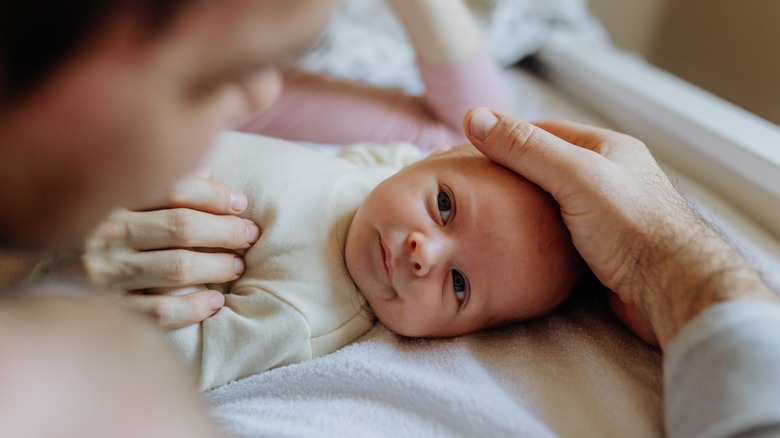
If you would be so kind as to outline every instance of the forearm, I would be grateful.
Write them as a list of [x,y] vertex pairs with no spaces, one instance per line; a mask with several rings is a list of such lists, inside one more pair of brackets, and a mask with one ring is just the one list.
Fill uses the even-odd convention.
[[407,34],[416,51],[419,60],[423,63],[433,65],[442,65],[460,61],[475,53],[482,44],[482,38],[479,30],[470,12],[462,0],[388,0],[398,18],[403,24]]
[[512,111],[512,106],[500,75],[500,71],[484,44],[481,33],[470,11],[463,0],[390,0],[417,53],[419,72],[426,88],[422,97],[427,108],[433,115],[456,131],[460,132],[463,113],[475,106],[486,106],[501,111]]
[[419,97],[405,94],[396,90],[374,87],[351,81],[346,81],[306,72],[289,72],[285,78],[285,88],[280,98],[271,110],[239,127],[240,131],[255,133],[297,141],[309,141],[318,143],[347,144],[366,141],[380,143],[399,141],[407,141],[428,150],[447,144],[463,143],[465,139],[460,129],[440,119],[430,111]]
[[662,233],[646,235],[655,240],[645,242],[642,254],[638,259],[636,274],[631,280],[637,289],[643,287],[647,289],[644,293],[637,290],[638,304],[644,308],[656,333],[661,346],[665,349],[668,344],[691,320],[708,307],[721,302],[737,299],[757,299],[780,303],[778,298],[746,260],[729,245],[720,234],[698,217],[690,217],[683,221],[669,221]]
[[462,116],[471,108],[478,106],[485,106],[501,111],[513,111],[508,91],[500,74],[499,68],[486,49],[482,48],[469,57],[457,63],[438,66],[420,65],[420,75],[425,85],[424,93],[422,99],[428,111],[449,126],[456,132],[462,132]]

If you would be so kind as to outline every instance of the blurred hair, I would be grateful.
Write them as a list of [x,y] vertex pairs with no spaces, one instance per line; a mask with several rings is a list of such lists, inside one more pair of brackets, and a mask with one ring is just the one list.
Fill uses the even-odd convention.
[[137,15],[139,25],[145,26],[148,33],[153,34],[163,29],[183,6],[193,0],[79,0],[71,2],[66,0],[0,0],[0,106],[5,106],[21,99],[44,81],[48,75],[54,71],[80,48],[99,28],[111,14],[121,11]]

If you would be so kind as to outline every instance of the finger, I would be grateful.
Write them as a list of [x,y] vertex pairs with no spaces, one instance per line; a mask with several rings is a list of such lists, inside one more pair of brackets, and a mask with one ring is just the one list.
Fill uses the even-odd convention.
[[216,180],[194,175],[190,175],[178,181],[169,189],[148,203],[144,210],[153,210],[165,208],[189,208],[216,214],[237,214],[245,210],[248,202],[246,196],[236,189],[226,184]]
[[152,317],[162,328],[172,329],[186,326],[200,322],[213,315],[224,305],[224,296],[217,291],[206,290],[178,296],[133,294],[125,296],[125,304]]
[[569,121],[555,120],[533,122],[534,125],[574,145],[591,150],[607,158],[611,161],[626,164],[634,159],[644,155],[650,156],[649,151],[643,142],[631,136],[607,129]]
[[491,111],[486,108],[476,108],[467,112],[464,118],[464,130],[470,142],[489,158],[496,162],[505,166],[530,180],[555,196],[567,188],[577,184],[580,179],[587,176],[582,174],[599,165],[598,161],[601,157],[591,151],[578,147],[539,128],[528,122],[520,120]]
[[538,127],[559,138],[574,145],[600,153],[600,147],[604,144],[615,140],[624,135],[607,129],[565,120],[545,120],[543,121],[534,121],[533,125]]
[[143,212],[119,212],[113,216],[111,223],[100,227],[96,232],[97,236],[109,241],[121,240],[125,246],[138,250],[154,250],[158,249],[200,247],[207,248],[246,249],[256,242],[261,232],[258,226],[250,220],[232,216],[220,216],[189,209],[172,209]]
[[221,283],[237,279],[243,272],[245,268],[244,260],[237,255],[228,253],[205,253],[187,250],[172,250],[128,253],[107,263],[103,257],[86,257],[83,262],[89,278],[99,284],[105,284],[123,290],[137,290],[155,287],[175,287],[211,283]]

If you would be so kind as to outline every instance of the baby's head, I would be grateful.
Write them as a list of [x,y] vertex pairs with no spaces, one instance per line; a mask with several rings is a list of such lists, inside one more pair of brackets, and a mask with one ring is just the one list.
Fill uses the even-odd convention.
[[469,144],[438,154],[403,169],[377,186],[358,209],[348,232],[345,255],[348,271],[380,321],[391,330],[401,335],[417,337],[453,336],[546,314],[567,297],[584,268],[560,216],[559,207],[546,192],[509,170],[490,161]]

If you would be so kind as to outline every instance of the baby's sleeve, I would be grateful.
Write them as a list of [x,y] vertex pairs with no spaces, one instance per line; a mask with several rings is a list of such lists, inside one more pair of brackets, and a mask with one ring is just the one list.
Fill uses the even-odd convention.
[[183,354],[186,361],[199,373],[199,389],[205,390],[276,367],[311,359],[310,329],[303,315],[296,309],[274,295],[252,288],[242,288],[225,295],[225,306],[215,315],[198,324],[186,327],[169,332],[169,339]]
[[485,48],[458,63],[439,66],[419,66],[425,89],[423,96],[413,96],[397,90],[371,86],[353,81],[347,81],[301,71],[286,73],[282,94],[270,110],[236,127],[240,131],[255,133],[291,140],[341,145],[364,141],[382,143],[406,140],[430,151],[444,145],[454,145],[467,142],[461,127],[462,118],[467,110],[475,106],[486,106],[504,111],[510,110],[510,104],[497,66]]
[[462,123],[463,117],[468,110],[476,106],[483,106],[504,112],[513,113],[512,104],[498,66],[491,56],[486,47],[482,46],[480,50],[460,62],[442,65],[429,65],[422,63],[418,65],[421,78],[425,87],[422,99],[426,107],[436,118],[449,126],[452,131],[462,135]]

